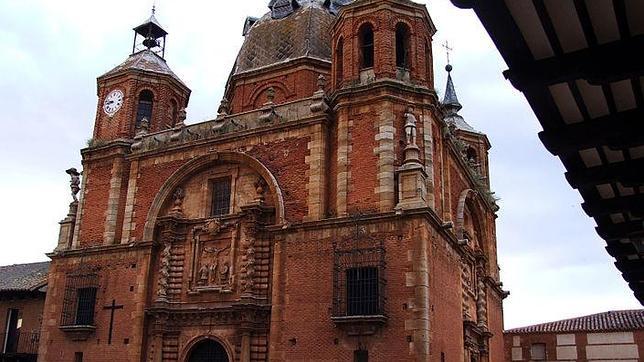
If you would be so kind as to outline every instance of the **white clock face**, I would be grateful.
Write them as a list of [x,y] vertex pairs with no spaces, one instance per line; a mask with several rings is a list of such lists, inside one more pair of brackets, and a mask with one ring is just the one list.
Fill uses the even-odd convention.
[[104,112],[110,117],[114,115],[123,105],[124,95],[121,90],[114,90],[109,93],[105,99],[103,107]]

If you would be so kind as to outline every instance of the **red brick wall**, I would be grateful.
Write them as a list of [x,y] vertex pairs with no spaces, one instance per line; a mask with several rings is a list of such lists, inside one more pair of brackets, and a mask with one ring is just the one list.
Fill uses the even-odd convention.
[[84,175],[87,179],[85,186],[82,206],[83,210],[82,217],[80,221],[80,234],[79,239],[81,247],[87,247],[103,245],[103,234],[105,230],[106,211],[107,209],[112,167],[112,160],[104,160],[84,165]]
[[301,221],[308,212],[308,191],[307,186],[309,178],[309,167],[305,162],[305,158],[309,155],[308,146],[310,138],[290,138],[282,141],[278,141],[267,144],[260,144],[253,147],[249,152],[250,155],[256,158],[265,165],[277,180],[283,194],[286,219],[291,222]]
[[461,291],[461,274],[460,259],[456,253],[440,235],[434,234],[431,244],[430,255],[430,301],[431,305],[430,324],[430,329],[437,332],[432,334],[431,341],[432,361],[440,361],[441,353],[445,353],[445,362],[462,362],[464,348],[462,338],[463,333]]
[[[41,338],[40,358],[44,361],[74,361],[74,352],[83,352],[85,357],[92,361],[134,361],[140,352],[142,329],[142,293],[145,287],[143,283],[149,261],[146,253],[135,251],[112,252],[79,258],[54,259],[51,264],[46,306],[43,313],[43,323],[47,327]],[[99,283],[95,308],[95,320],[96,330],[87,341],[72,341],[69,335],[59,329],[68,272],[88,271],[99,267]],[[114,299],[118,305],[124,305],[123,309],[117,310],[114,315],[114,324],[112,344],[108,345],[108,336],[111,312],[103,307],[111,304]]]
[[358,213],[365,213],[376,212],[378,209],[378,198],[374,191],[378,185],[377,174],[378,171],[377,166],[378,159],[374,152],[376,146],[374,126],[377,121],[378,113],[374,110],[364,113],[358,113],[350,114],[350,121],[352,124],[349,128],[350,139],[349,142],[351,149],[349,153],[349,172],[350,172],[347,202],[347,209],[349,214]]
[[322,68],[314,70],[309,69],[293,68],[287,65],[283,68],[249,76],[237,76],[233,78],[232,85],[232,99],[229,100],[231,105],[231,113],[239,113],[253,110],[261,108],[268,101],[266,92],[271,86],[275,91],[275,97],[273,101],[276,104],[280,104],[310,97],[318,90],[318,78],[320,74],[324,75],[330,83],[328,69]]
[[137,225],[133,236],[138,240],[142,240],[144,228],[147,218],[149,210],[157,194],[162,186],[172,174],[189,160],[177,160],[146,166],[141,166],[139,170],[139,178],[137,181],[136,202],[134,210],[135,212],[134,221]]

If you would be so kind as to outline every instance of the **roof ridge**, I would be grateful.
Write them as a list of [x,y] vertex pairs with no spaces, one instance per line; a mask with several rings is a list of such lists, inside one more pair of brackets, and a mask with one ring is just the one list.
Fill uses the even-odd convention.
[[632,329],[644,329],[644,309],[629,309],[625,310],[614,310],[596,313],[554,321],[541,323],[507,330],[503,333],[536,333],[559,332],[586,331],[614,331]]

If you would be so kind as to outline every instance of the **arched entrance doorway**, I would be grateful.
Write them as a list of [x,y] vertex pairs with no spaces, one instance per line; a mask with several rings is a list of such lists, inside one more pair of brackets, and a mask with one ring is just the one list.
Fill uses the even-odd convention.
[[215,341],[210,339],[206,339],[196,344],[191,351],[187,360],[189,362],[229,362],[228,354],[223,346],[219,343]]

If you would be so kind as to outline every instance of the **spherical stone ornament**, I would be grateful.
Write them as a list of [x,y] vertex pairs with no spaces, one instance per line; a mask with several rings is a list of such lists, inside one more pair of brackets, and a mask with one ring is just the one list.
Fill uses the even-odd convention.
[[103,107],[103,111],[109,116],[112,116],[122,107],[124,99],[124,93],[120,90],[117,89],[110,92],[105,99]]
[[445,68],[447,72],[451,72],[453,69],[452,65],[448,64]]

